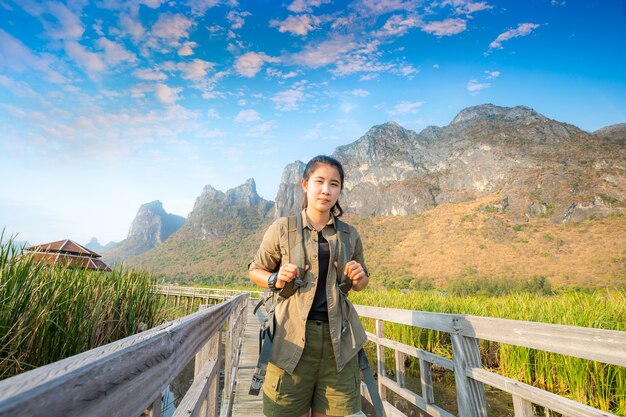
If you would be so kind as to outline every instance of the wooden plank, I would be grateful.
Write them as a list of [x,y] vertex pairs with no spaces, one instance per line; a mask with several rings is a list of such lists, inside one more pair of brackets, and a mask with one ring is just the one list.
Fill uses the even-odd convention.
[[[376,343],[377,366],[378,380],[378,390],[381,398],[384,402],[386,399],[386,394],[381,381],[383,376],[385,376],[385,362],[384,347],[380,343]],[[384,320],[377,319],[375,323],[376,334],[377,342],[383,338]]]
[[422,359],[419,360],[420,366],[420,380],[422,392],[422,397],[426,404],[434,404],[434,393],[432,379],[432,364]]
[[405,387],[405,354],[399,350],[395,350],[396,376],[396,381],[400,387]]
[[401,387],[394,381],[386,376],[381,378],[379,374],[379,380],[383,385],[423,411],[424,411],[433,417],[455,417],[454,415],[443,409],[433,404],[427,404],[422,397],[406,388]]
[[199,416],[203,404],[203,400],[209,393],[210,384],[217,379],[216,376],[219,371],[219,362],[215,360],[211,361],[207,361],[199,372],[199,377],[194,379],[194,381],[189,389],[174,412],[173,417],[195,417]]
[[379,339],[376,335],[369,332],[365,332],[369,340],[375,343],[377,342],[383,346],[399,351],[411,356],[424,360],[448,370],[453,371],[454,367],[452,360],[429,352],[424,350],[407,345],[399,342],[384,338]]
[[534,417],[534,415],[532,403],[514,394],[512,397],[514,409],[514,413],[515,417]]
[[456,387],[457,401],[460,417],[487,417],[487,407],[484,388],[482,383],[468,377],[465,371],[468,368],[477,368],[481,367],[480,353],[477,339],[461,336],[457,334],[452,334],[451,336],[453,355],[455,383]]
[[123,417],[140,415],[187,364],[207,339],[221,328],[222,323],[240,302],[245,302],[248,296],[244,295],[232,300],[118,341],[16,376],[0,382],[0,416],[58,416]]
[[235,391],[233,398],[232,417],[263,417],[262,392],[257,396],[249,395],[249,389],[255,369],[257,365],[259,350],[259,333],[260,325],[253,312],[254,303],[248,306],[243,337],[244,339],[239,358],[238,371],[236,376]]
[[570,417],[619,417],[611,413],[593,408],[577,402],[523,383],[482,369],[467,369],[466,373],[472,378],[529,401]]
[[439,313],[435,313],[419,311],[358,305],[354,306],[360,316],[375,319],[380,319],[385,321],[430,329],[438,330],[450,333],[456,333],[462,329],[456,324],[462,319],[462,315],[458,315]]

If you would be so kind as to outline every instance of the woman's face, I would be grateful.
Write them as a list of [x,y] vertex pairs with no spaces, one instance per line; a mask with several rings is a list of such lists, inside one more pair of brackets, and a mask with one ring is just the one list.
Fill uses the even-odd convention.
[[321,212],[329,212],[337,201],[341,192],[341,179],[340,174],[337,168],[331,165],[321,163],[316,165],[308,180],[302,179],[302,185],[303,189],[307,196],[307,209],[312,209]]

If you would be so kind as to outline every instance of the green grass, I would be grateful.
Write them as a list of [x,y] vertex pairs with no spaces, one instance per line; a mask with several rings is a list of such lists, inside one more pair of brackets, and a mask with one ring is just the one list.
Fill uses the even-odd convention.
[[0,380],[137,333],[140,326],[150,328],[164,321],[167,314],[162,298],[151,291],[156,282],[151,275],[137,271],[118,268],[111,272],[91,271],[59,265],[50,266],[35,262],[30,256],[22,255],[20,250],[13,247],[11,240],[4,243],[0,234]]
[[[421,291],[405,294],[399,291],[366,291],[350,294],[351,301],[356,304],[446,313],[465,314],[615,330],[626,331],[626,291],[623,289],[563,292],[556,294],[529,293],[525,292],[498,296],[482,295],[454,295],[438,291]],[[483,341],[481,345],[482,362],[491,366],[495,372],[618,415],[626,415],[626,368],[515,346]],[[451,348],[448,334],[408,326],[386,323],[384,331],[386,337],[427,350],[451,358]],[[372,321],[365,319],[367,331],[374,331]],[[389,362],[393,363],[392,353],[388,348]]]

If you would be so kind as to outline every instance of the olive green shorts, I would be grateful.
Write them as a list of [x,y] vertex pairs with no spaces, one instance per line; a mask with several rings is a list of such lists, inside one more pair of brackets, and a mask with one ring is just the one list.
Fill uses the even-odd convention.
[[328,323],[317,321],[307,321],[306,328],[305,345],[302,356],[292,375],[270,362],[268,366],[263,387],[263,410],[265,415],[269,417],[298,417],[312,409],[318,412],[333,416],[345,416],[357,413],[361,409],[360,386],[358,360],[357,355],[338,373],[331,341]]

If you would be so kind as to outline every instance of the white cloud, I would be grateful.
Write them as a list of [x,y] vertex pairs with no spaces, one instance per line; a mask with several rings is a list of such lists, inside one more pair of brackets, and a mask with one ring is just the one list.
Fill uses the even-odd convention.
[[45,4],[47,11],[57,19],[59,25],[54,25],[50,27],[48,23],[44,21],[44,27],[48,26],[47,31],[49,36],[54,39],[69,40],[80,40],[84,32],[84,27],[79,17],[72,12],[64,4],[57,2],[50,2]]
[[132,16],[125,14],[120,14],[119,18],[119,22],[120,30],[122,36],[129,36],[136,42],[143,38],[145,33],[145,29],[142,24],[140,20]]
[[294,34],[292,35],[306,36],[308,32],[317,29],[320,20],[315,16],[307,15],[300,15],[290,16],[282,21],[274,20],[270,21],[270,27],[278,27],[279,32],[283,33],[288,32]]
[[266,73],[268,76],[285,79],[296,77],[300,73],[297,71],[292,71],[285,73],[281,71],[271,68],[266,69]]
[[356,44],[348,37],[339,36],[320,43],[307,45],[302,51],[297,53],[292,57],[296,64],[314,68],[322,67],[337,61],[339,58],[355,48]]
[[69,57],[71,58],[91,76],[104,71],[106,67],[101,55],[93,52],[87,51],[83,46],[76,42],[72,41],[65,42],[65,50]]
[[356,2],[355,6],[362,14],[374,16],[378,16],[392,12],[401,10],[408,11],[412,11],[416,10],[420,3],[419,1],[415,0],[360,0]]
[[274,63],[281,61],[277,58],[271,57],[263,53],[250,52],[238,57],[235,63],[235,68],[238,73],[243,76],[251,78],[255,76],[261,69],[261,68],[265,62],[269,62]]
[[164,84],[160,83],[155,85],[155,95],[158,100],[163,104],[169,105],[174,104],[180,99],[179,94],[182,90],[182,87],[178,87],[172,88]]
[[344,57],[339,60],[336,65],[336,68],[331,71],[334,75],[342,76],[359,72],[369,72],[371,73],[387,71],[393,69],[394,65],[392,64],[384,64],[377,62],[375,54],[352,54]]
[[353,96],[364,97],[369,96],[369,91],[362,89],[355,89],[351,91],[350,94],[355,95]]
[[245,22],[246,17],[251,15],[251,13],[244,11],[245,12],[231,11],[226,16],[227,20],[231,23],[231,30],[234,30],[242,28]]
[[179,71],[184,79],[197,80],[206,77],[208,71],[214,68],[214,63],[213,63],[197,58],[191,61],[185,62],[179,62],[167,61],[162,64],[162,68],[169,71]]
[[106,63],[113,66],[123,62],[135,62],[137,59],[135,55],[127,50],[121,45],[103,37],[98,39],[94,42],[99,46],[99,48],[104,50],[104,59]]
[[66,78],[53,68],[56,63],[56,59],[49,55],[41,56],[34,53],[20,41],[12,36],[0,27],[0,68],[7,68],[13,71],[20,72],[35,70],[43,74],[48,81],[56,83],[63,83],[67,82]]
[[405,101],[397,104],[390,110],[386,112],[390,115],[395,115],[414,114],[418,112],[418,109],[426,102],[409,102]]
[[3,87],[9,91],[14,95],[18,97],[36,97],[37,95],[31,87],[25,82],[21,81],[17,81],[1,74],[0,75],[0,87]]
[[187,4],[191,7],[192,13],[197,16],[204,16],[207,10],[216,6],[221,2],[218,0],[187,0]]
[[441,21],[433,22],[426,24],[421,28],[424,32],[428,33],[433,34],[439,37],[446,36],[451,36],[462,32],[466,30],[466,21],[462,19],[456,18],[452,18]]
[[485,75],[486,73],[486,78],[490,79],[494,79],[499,77],[502,74],[498,71],[484,71]]
[[246,131],[246,136],[251,137],[257,137],[268,136],[266,135],[277,127],[277,123],[272,120],[266,122],[260,123],[249,128],[247,132]]
[[214,109],[212,108],[207,111],[207,117],[211,119],[221,119],[221,117],[217,111]]
[[366,74],[361,76],[359,79],[359,81],[370,81],[375,79],[379,77],[379,74],[377,73],[369,73],[371,74]]
[[318,7],[323,4],[330,3],[332,0],[295,0],[286,8],[294,13],[311,12],[314,7]]
[[377,36],[401,36],[407,33],[410,29],[421,26],[423,24],[422,20],[419,16],[415,16],[393,15],[388,19],[380,30],[376,32]]
[[248,123],[257,121],[261,120],[259,113],[252,109],[244,109],[246,110],[242,110],[235,116],[234,121],[237,123]]
[[438,64],[433,64],[433,68],[435,69],[439,69],[440,67],[440,65]]
[[280,92],[275,95],[271,99],[275,104],[276,108],[281,111],[292,111],[297,109],[300,101],[304,100],[305,96],[301,90],[293,89]]
[[138,69],[133,72],[134,76],[140,79],[151,81],[164,80],[168,78],[167,75],[162,72],[149,69]]
[[489,52],[493,49],[502,49],[502,42],[509,40],[516,37],[520,37],[529,35],[533,30],[541,26],[541,25],[533,23],[520,23],[517,28],[509,30],[500,34],[494,41],[489,44]]
[[167,45],[174,46],[180,46],[180,39],[185,39],[189,37],[189,31],[193,25],[192,21],[181,14],[161,14],[156,23],[152,26],[151,35],[164,41]]
[[420,71],[419,69],[415,68],[411,65],[401,65],[397,70],[398,74],[400,75],[409,78],[407,79],[412,79],[415,75],[419,73]]
[[357,105],[353,103],[345,102],[346,103],[342,103],[340,107],[341,107],[341,111],[345,113],[349,113],[356,108],[357,108]]
[[490,83],[481,83],[476,80],[476,79],[471,79],[467,84],[467,90],[473,93],[473,95],[477,94],[478,92],[482,90],[490,87]]
[[197,42],[187,41],[189,42],[184,42],[183,46],[178,50],[178,55],[181,56],[188,56],[193,55],[193,48],[197,46]]
[[486,1],[475,2],[472,0],[444,0],[441,4],[441,6],[451,6],[457,14],[464,14],[468,16],[472,14],[480,11],[492,9],[494,7],[485,2]]

